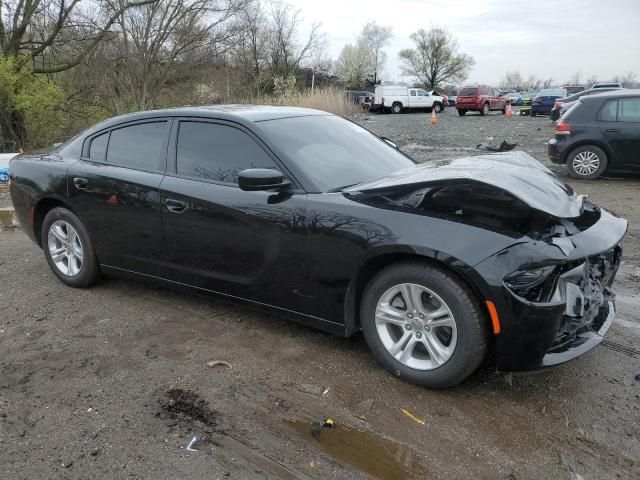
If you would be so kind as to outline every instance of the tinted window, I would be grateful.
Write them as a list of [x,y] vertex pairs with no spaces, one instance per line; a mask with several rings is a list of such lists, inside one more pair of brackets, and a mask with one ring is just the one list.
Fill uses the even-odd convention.
[[465,88],[464,88],[460,91],[459,96],[463,96],[467,95],[469,96],[473,96],[477,95],[478,90],[477,88],[467,87]]
[[323,191],[372,180],[415,165],[413,161],[362,127],[340,117],[327,115],[289,118],[261,122],[261,126],[287,155],[296,166],[314,180]]
[[410,94],[412,95],[410,96],[416,96],[416,92],[415,90],[411,90]]
[[562,89],[544,89],[539,92],[538,92],[537,96],[550,96],[565,97],[566,95],[566,90]]
[[617,108],[618,102],[616,101],[608,101],[604,106],[601,111],[600,118],[603,121],[612,121],[612,122],[616,121],[617,112]]
[[166,121],[138,124],[111,131],[107,155],[107,162],[135,169],[151,171],[164,171],[164,159],[163,148],[165,143],[166,129]]
[[219,124],[196,122],[180,122],[177,147],[177,173],[181,175],[215,181],[237,183],[237,175],[239,171],[250,168],[257,168],[278,169],[274,162],[254,140],[246,133],[236,128]]
[[621,99],[619,102],[618,121],[627,122],[640,122],[640,98],[635,98],[633,99]]
[[96,161],[104,162],[107,149],[107,144],[109,137],[109,132],[106,133],[93,138],[90,145],[89,152],[89,158]]
[[427,92],[426,92],[422,90],[418,90],[418,96],[428,96]]

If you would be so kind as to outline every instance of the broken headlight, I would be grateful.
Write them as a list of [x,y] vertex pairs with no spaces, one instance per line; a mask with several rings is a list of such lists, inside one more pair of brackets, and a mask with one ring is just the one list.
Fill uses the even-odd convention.
[[549,301],[553,294],[557,278],[556,271],[556,266],[546,266],[531,269],[515,271],[504,278],[504,282],[506,286],[519,296],[533,302],[545,302]]

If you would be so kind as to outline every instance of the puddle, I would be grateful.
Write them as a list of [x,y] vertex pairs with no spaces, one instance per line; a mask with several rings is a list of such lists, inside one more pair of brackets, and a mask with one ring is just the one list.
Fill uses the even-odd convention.
[[310,444],[317,444],[328,454],[337,459],[349,464],[375,478],[381,480],[407,480],[427,477],[428,471],[421,463],[424,459],[418,458],[415,452],[403,446],[394,443],[374,434],[346,428],[338,425],[329,430],[323,430],[319,438],[312,437],[310,424],[302,421],[286,421],[285,423],[293,429]]

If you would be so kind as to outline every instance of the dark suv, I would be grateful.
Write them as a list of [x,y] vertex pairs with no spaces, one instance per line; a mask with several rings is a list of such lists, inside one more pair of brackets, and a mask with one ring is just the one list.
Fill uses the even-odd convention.
[[553,163],[566,163],[570,175],[575,178],[584,179],[594,179],[608,171],[631,172],[640,172],[640,107],[640,92],[624,89],[600,94],[581,97],[558,121],[555,128],[555,136],[548,143],[548,155]]
[[475,85],[471,86],[466,86],[461,89],[456,99],[456,107],[459,115],[463,116],[469,111],[479,111],[481,115],[487,115],[492,110],[499,110],[505,113],[509,104],[509,100],[500,90],[484,85]]

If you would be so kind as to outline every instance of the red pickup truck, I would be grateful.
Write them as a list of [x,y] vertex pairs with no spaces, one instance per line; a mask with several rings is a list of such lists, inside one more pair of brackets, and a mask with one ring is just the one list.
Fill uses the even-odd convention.
[[505,113],[509,104],[508,97],[504,96],[500,90],[486,85],[474,85],[463,87],[458,94],[456,101],[456,107],[459,115],[463,116],[469,111],[479,111],[481,115],[486,115],[493,110],[499,110]]

